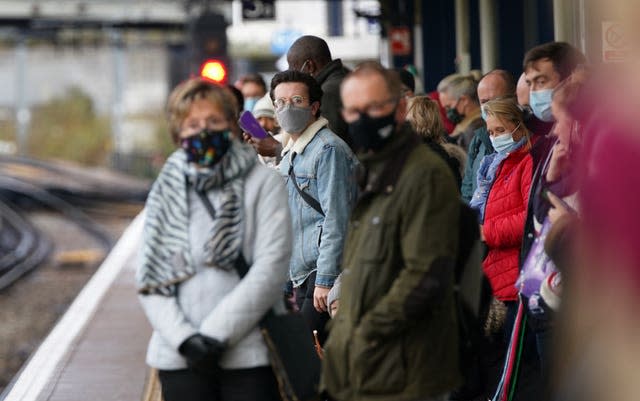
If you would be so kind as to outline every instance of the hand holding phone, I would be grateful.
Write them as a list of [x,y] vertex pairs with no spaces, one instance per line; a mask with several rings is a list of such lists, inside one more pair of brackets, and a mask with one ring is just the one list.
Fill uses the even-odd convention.
[[569,214],[576,214],[576,211],[562,199],[550,191],[547,190],[543,192],[543,196],[549,201],[552,206],[548,213],[549,218],[552,224],[564,215]]
[[248,133],[253,137],[257,139],[264,139],[270,135],[260,126],[258,122],[255,118],[250,111],[246,110],[241,113],[238,122],[240,126],[244,131]]
[[542,191],[542,194],[543,198],[547,200],[553,207],[558,207],[564,209],[568,211],[575,212],[575,210],[566,202],[561,198],[552,192],[546,189]]

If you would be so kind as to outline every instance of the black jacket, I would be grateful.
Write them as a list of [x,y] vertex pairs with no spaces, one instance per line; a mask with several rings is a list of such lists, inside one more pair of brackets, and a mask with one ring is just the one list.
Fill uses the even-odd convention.
[[349,71],[342,63],[340,59],[335,59],[326,65],[315,77],[316,80],[321,86],[323,93],[321,100],[321,115],[329,120],[329,128],[348,144],[353,151],[353,146],[352,141],[348,133],[347,125],[342,116],[341,111],[342,105],[340,97],[340,84]]

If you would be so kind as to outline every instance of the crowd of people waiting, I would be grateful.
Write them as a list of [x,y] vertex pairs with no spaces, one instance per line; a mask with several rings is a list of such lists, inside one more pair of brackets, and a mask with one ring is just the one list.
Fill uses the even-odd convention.
[[[280,395],[257,322],[272,308],[300,311],[324,348],[319,392],[329,400],[597,400],[608,388],[606,362],[596,368],[608,347],[590,341],[589,331],[602,340],[608,334],[597,330],[597,318],[619,323],[615,334],[622,344],[632,343],[634,330],[608,295],[633,301],[639,281],[634,266],[640,257],[625,209],[615,207],[617,201],[629,206],[638,197],[622,190],[639,183],[632,166],[637,165],[639,144],[625,131],[634,114],[625,107],[600,103],[602,82],[577,49],[564,42],[550,42],[532,48],[524,55],[522,75],[517,77],[499,68],[478,77],[455,74],[443,78],[434,93],[416,95],[414,75],[369,62],[348,70],[319,37],[303,36],[294,43],[287,54],[289,70],[275,74],[268,88],[258,73],[242,78],[235,91],[195,77],[174,88],[167,105],[170,134],[179,148],[170,156],[154,184],[147,201],[144,240],[137,276],[140,300],[154,331],[148,350],[147,363],[158,370],[164,400],[278,400]],[[473,209],[482,249],[482,271],[488,283],[489,301],[478,311],[483,331],[473,358],[462,358],[454,272],[462,245],[463,207]],[[236,120],[242,109],[249,110],[271,135],[260,139],[240,130]],[[250,267],[242,279],[236,270],[239,262]],[[617,275],[605,270],[613,261],[618,264]]]

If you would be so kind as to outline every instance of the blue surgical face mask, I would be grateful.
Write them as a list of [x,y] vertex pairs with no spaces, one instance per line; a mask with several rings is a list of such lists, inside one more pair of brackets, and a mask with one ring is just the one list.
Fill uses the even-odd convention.
[[251,111],[252,111],[255,106],[255,105],[259,99],[258,97],[249,97],[244,99],[244,110]]
[[500,135],[494,136],[490,136],[490,140],[494,149],[499,153],[505,153],[516,143],[513,139],[513,133],[516,132],[519,127],[519,124],[512,132],[508,132]]
[[553,122],[554,120],[551,110],[552,97],[553,93],[553,89],[542,89],[544,90],[532,91],[530,93],[530,105],[535,116],[539,119],[545,122]]
[[486,121],[487,117],[487,114],[484,107],[482,105],[481,107],[481,116],[484,121]]

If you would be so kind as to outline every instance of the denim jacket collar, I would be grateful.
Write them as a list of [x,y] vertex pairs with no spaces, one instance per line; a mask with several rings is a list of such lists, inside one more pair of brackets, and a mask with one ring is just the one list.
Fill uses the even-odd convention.
[[284,148],[282,152],[282,156],[289,152],[290,154],[295,153],[299,154],[303,153],[308,144],[312,141],[318,131],[328,125],[328,121],[325,117],[321,117],[304,130],[298,139],[294,141],[290,139],[285,148]]

